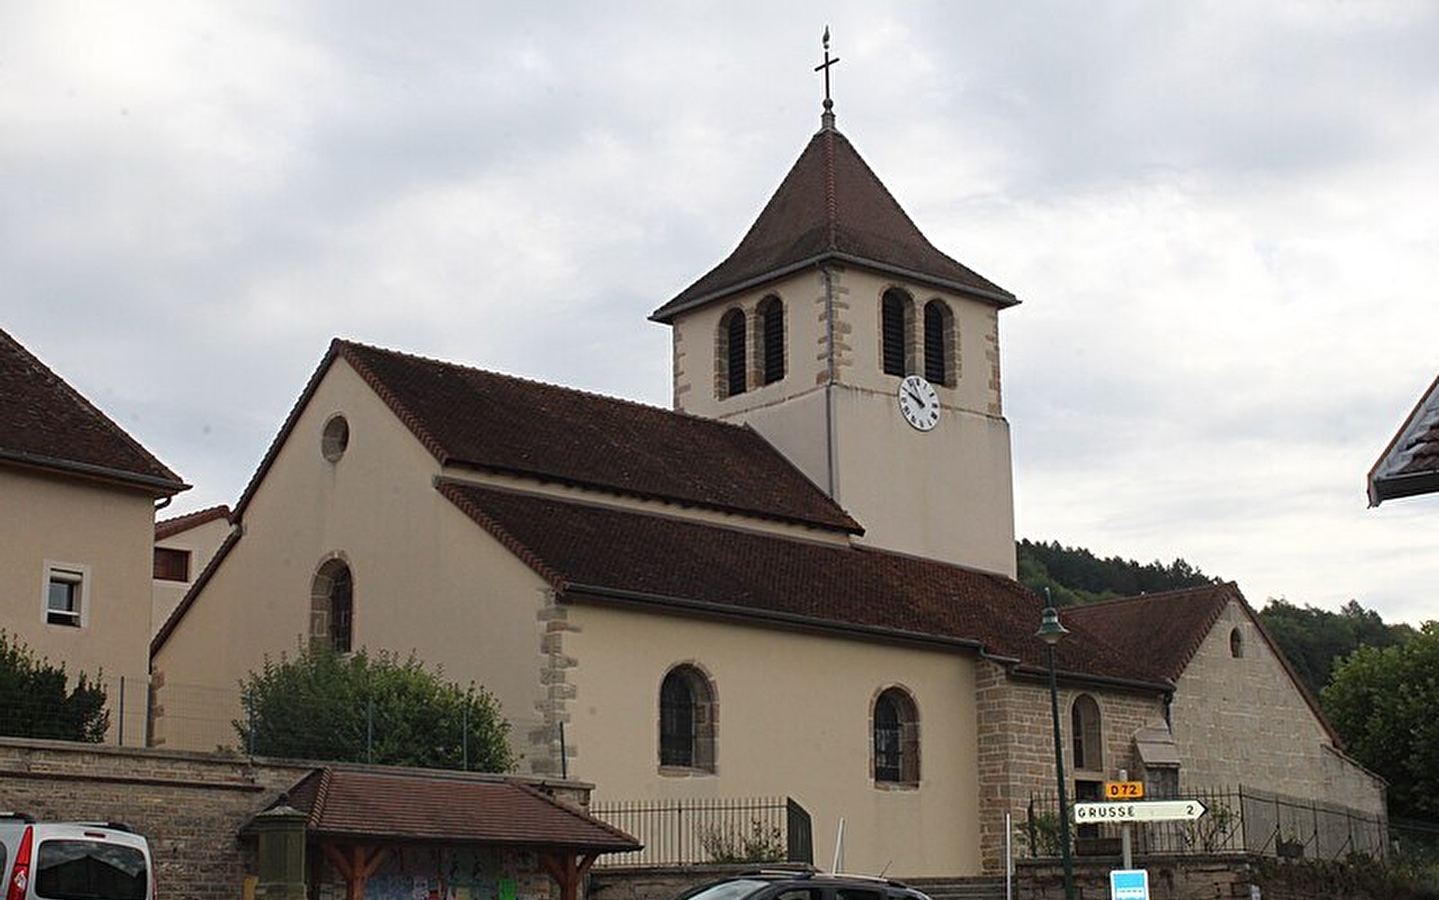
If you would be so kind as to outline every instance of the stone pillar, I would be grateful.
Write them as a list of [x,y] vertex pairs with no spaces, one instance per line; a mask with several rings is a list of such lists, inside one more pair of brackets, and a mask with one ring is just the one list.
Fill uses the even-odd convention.
[[255,891],[256,900],[306,900],[305,871],[306,815],[284,804],[256,815],[253,822],[258,838],[258,881]]

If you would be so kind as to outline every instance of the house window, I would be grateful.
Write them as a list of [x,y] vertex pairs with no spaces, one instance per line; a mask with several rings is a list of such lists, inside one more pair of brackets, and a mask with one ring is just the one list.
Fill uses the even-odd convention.
[[342,559],[334,558],[325,562],[318,571],[312,585],[311,626],[310,636],[311,646],[326,646],[340,653],[349,653],[352,649],[353,583],[351,570]]
[[715,767],[716,707],[712,682],[694,665],[679,665],[668,672],[661,685],[659,719],[660,767],[714,772]]
[[1102,733],[1100,711],[1097,703],[1093,697],[1087,694],[1082,694],[1076,698],[1071,708],[1071,732],[1073,751],[1073,766],[1075,770],[1097,771],[1103,769]]
[[918,719],[915,704],[907,692],[899,688],[888,688],[875,699],[872,716],[873,730],[873,773],[876,784],[903,785],[917,785],[919,781]]
[[1229,641],[1231,657],[1236,659],[1243,658],[1244,654],[1244,648],[1243,635],[1240,628],[1236,627],[1231,630],[1229,637]]
[[761,329],[760,342],[763,354],[762,383],[766,385],[774,383],[782,379],[785,374],[785,354],[784,311],[782,302],[776,296],[770,296],[762,300],[757,309],[757,315]]
[[881,307],[882,369],[885,374],[904,376],[906,372],[906,327],[912,302],[908,294],[898,289],[892,288],[884,292]]
[[45,615],[47,624],[71,627],[81,627],[84,623],[84,616],[87,599],[87,582],[84,567],[51,565],[47,566],[46,581]]
[[746,321],[744,313],[738,309],[732,309],[721,318],[718,336],[719,392],[720,399],[744,393],[747,385]]
[[924,306],[924,373],[927,380],[934,384],[953,385],[957,377],[957,368],[955,364],[953,315],[947,304],[935,298]]
[[156,547],[154,551],[153,568],[153,579],[160,580],[184,582],[189,581],[191,552],[187,550],[172,548]]
[[322,433],[322,454],[328,462],[336,462],[343,456],[348,447],[349,435],[349,429],[347,420],[343,415],[337,414],[326,421]]

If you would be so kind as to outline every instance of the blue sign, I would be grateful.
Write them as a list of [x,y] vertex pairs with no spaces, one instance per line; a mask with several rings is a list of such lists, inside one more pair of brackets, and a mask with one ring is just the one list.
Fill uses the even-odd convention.
[[1112,870],[1110,874],[1111,900],[1150,900],[1147,870]]

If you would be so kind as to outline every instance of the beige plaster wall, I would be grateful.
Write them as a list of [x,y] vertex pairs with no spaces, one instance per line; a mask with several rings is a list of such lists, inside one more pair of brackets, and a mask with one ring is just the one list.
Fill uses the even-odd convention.
[[[826,274],[816,269],[681,316],[673,324],[675,407],[694,414],[749,423],[865,526],[865,543],[1011,575],[1015,573],[1012,472],[1008,424],[1002,416],[997,310],[988,304],[888,279],[856,268],[832,267],[833,303],[827,303]],[[917,312],[932,298],[944,299],[954,314],[957,337],[957,378],[954,386],[936,385],[944,414],[931,432],[919,433],[905,422],[895,401],[899,378],[881,372],[880,297],[893,286],[910,292]],[[778,295],[786,307],[786,378],[764,387],[752,371],[747,393],[718,399],[718,330],[721,317],[732,308],[743,309],[751,320],[761,299]],[[750,340],[752,369],[761,356],[757,340]],[[834,377],[829,377],[832,308]]]
[[[1331,739],[1247,611],[1237,602],[1230,602],[1177,684],[1172,713],[1176,743],[1182,759],[1181,784],[1191,786],[1229,786],[1242,784],[1297,797],[1319,799],[1372,813],[1383,812],[1383,789],[1379,780],[1335,751]],[[1243,658],[1231,657],[1230,632],[1237,628],[1243,639]]]
[[[244,535],[153,661],[162,684],[156,738],[169,748],[208,749],[237,740],[228,720],[238,715],[236,683],[270,656],[294,652],[308,636],[312,582],[319,566],[336,555],[348,560],[354,583],[353,644],[406,656],[412,651],[429,666],[442,665],[445,678],[463,684],[475,680],[497,696],[514,728],[512,744],[525,753],[541,702],[543,582],[432,488],[439,465],[341,360],[326,375],[243,516]],[[350,424],[349,448],[337,463],[328,462],[320,453],[322,427],[333,413],[344,413]]]
[[[816,863],[830,865],[839,819],[845,819],[845,869],[908,875],[972,873],[979,870],[973,658],[966,653],[919,649],[630,611],[587,604],[565,606],[564,653],[576,664],[567,674],[572,699],[567,704],[570,776],[596,783],[595,801],[792,796],[812,814]],[[709,675],[718,699],[717,763],[714,774],[661,772],[658,753],[658,701],[663,675],[679,663],[694,664]],[[896,684],[905,687],[916,701],[920,726],[921,781],[917,789],[876,788],[871,780],[871,709],[879,692]]]
[[[98,482],[53,477],[0,466],[0,505],[7,513],[0,517],[0,596],[5,630],[21,638],[37,656],[62,664],[72,677],[81,672],[102,679],[111,701],[111,741],[119,738],[118,696],[121,678],[125,679],[127,701],[141,699],[148,676],[148,644],[151,625],[151,547],[154,525],[154,500],[149,494],[110,487]],[[80,569],[86,578],[81,627],[46,623],[47,562]],[[126,710],[125,744],[143,743],[143,698]]]
[[161,628],[194,582],[199,577],[231,530],[228,520],[223,517],[205,522],[197,526],[155,542],[155,547],[190,551],[189,579],[183,581],[154,579],[152,583],[152,634]]

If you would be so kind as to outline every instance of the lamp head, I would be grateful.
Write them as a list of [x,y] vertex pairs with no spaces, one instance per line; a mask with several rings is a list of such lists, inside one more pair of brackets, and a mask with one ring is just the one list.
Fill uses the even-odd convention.
[[1050,606],[1043,610],[1042,622],[1035,636],[1052,647],[1062,638],[1070,632],[1060,623],[1056,607]]

